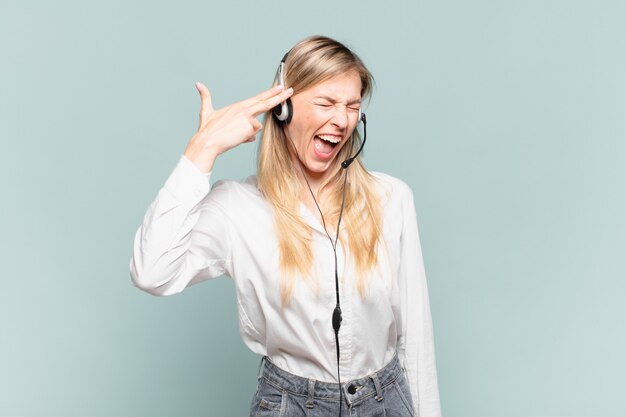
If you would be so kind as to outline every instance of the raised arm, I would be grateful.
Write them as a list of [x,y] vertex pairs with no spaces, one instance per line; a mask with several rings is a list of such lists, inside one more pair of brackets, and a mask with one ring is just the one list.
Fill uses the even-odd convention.
[[203,172],[207,173],[211,171],[216,157],[230,149],[242,143],[255,141],[256,133],[263,127],[256,117],[268,111],[291,96],[294,90],[290,88],[285,90],[279,85],[246,100],[230,105],[218,110],[213,109],[209,90],[202,83],[195,83],[201,97],[200,121],[198,131],[190,140],[183,154]]
[[176,167],[148,209],[141,225],[135,235],[130,270],[133,283],[141,289],[155,295],[166,295],[178,293],[191,284],[227,273],[230,262],[230,220],[224,206],[228,199],[228,186],[219,183],[210,188],[208,177],[217,156],[242,143],[253,141],[261,126],[256,117],[290,97],[293,91],[275,87],[248,99],[217,110],[213,109],[209,91],[202,83],[195,84],[201,96],[200,124],[198,130],[190,140]]

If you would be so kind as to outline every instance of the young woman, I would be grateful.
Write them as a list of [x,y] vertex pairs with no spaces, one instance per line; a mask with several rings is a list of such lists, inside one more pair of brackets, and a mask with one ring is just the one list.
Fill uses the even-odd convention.
[[[440,411],[431,316],[412,193],[405,183],[385,174],[368,172],[359,158],[351,160],[363,144],[356,125],[367,126],[360,105],[371,94],[372,76],[354,52],[335,40],[318,36],[301,40],[283,58],[276,77],[276,86],[256,96],[214,111],[208,89],[198,82],[202,103],[199,130],[190,140],[178,164],[150,206],[135,237],[131,273],[135,286],[156,295],[174,295],[194,283],[227,274],[235,283],[241,335],[249,349],[263,356],[263,370],[251,407],[251,416],[333,416],[338,415],[439,417]],[[208,182],[216,157],[241,143],[253,141],[262,128],[257,175],[242,181]],[[255,117],[265,113],[263,126]]]

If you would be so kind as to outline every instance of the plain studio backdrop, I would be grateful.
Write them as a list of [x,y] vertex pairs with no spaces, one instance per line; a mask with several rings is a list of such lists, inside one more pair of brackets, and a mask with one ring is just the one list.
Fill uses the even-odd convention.
[[[193,82],[202,80],[212,92],[216,108],[248,97],[269,87],[281,57],[298,39],[318,33],[336,38],[355,50],[374,73],[378,86],[366,110],[369,120],[366,167],[400,177],[413,188],[430,290],[443,413],[449,417],[625,416],[626,332],[626,162],[626,8],[624,1],[413,1],[229,2],[15,1],[0,0],[0,121],[1,157],[0,415],[8,417],[201,416],[247,416],[259,362],[239,338],[232,280],[220,277],[168,298],[153,297],[133,287],[128,274],[132,240],[148,206],[169,175],[197,127],[200,100]],[[214,177],[240,179],[254,172],[257,144],[247,144],[219,158]]]

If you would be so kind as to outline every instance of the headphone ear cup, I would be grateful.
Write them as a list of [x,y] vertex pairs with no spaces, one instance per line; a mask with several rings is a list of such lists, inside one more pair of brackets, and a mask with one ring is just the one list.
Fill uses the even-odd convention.
[[286,101],[287,109],[287,115],[286,119],[283,123],[286,125],[287,124],[289,124],[292,119],[293,115],[293,108],[291,99],[287,99]]
[[288,98],[285,102],[281,103],[274,107],[272,111],[274,118],[281,124],[286,125],[291,121],[293,113],[292,101]]

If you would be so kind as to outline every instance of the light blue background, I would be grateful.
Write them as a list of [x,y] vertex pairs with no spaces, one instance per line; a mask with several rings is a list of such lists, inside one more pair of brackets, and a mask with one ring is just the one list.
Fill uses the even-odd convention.
[[[378,84],[368,113],[369,135],[365,160],[368,167],[403,178],[414,190],[431,296],[443,412],[448,417],[625,416],[626,332],[626,199],[624,193],[626,138],[626,8],[622,1],[508,1],[376,2],[372,1],[264,2],[87,2],[81,1],[37,2],[0,0],[0,179],[2,187],[0,297],[0,416],[244,416],[256,383],[258,358],[246,349],[238,335],[233,286],[227,278],[203,284],[171,298],[153,298],[131,286],[128,269],[133,236],[145,211],[177,161],[197,125],[199,101],[193,82],[201,80],[211,89],[218,108],[269,87],[281,56],[298,40],[313,33],[334,36],[356,50],[375,75]],[[215,170],[217,178],[243,178],[254,171],[256,146],[247,144],[220,158]]]

